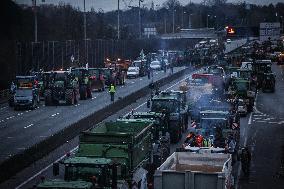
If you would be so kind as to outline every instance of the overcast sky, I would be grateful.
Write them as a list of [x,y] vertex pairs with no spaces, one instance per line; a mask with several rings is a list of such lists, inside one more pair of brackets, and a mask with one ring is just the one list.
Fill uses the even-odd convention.
[[[102,9],[105,11],[109,11],[112,10],[117,9],[117,0],[85,0],[86,2],[86,7],[88,11],[92,6],[95,10]],[[82,8],[83,6],[83,0],[47,0],[43,3],[42,2],[42,0],[37,0],[38,4],[50,4],[50,3],[54,4],[58,4],[59,2],[63,2],[67,4],[71,4],[73,6]],[[138,0],[120,0],[120,3],[121,9],[125,9],[129,6],[137,6],[138,4]],[[267,4],[272,3],[283,2],[283,0],[245,0],[247,3],[260,4]],[[152,1],[154,2],[155,7],[158,7],[157,8],[163,4],[166,0],[145,0],[142,3],[142,5],[149,7],[151,6]],[[14,0],[17,2],[21,4],[31,4],[32,0]],[[189,4],[190,0],[179,0],[180,3],[185,4]],[[244,0],[228,0],[228,2],[237,2],[244,1]],[[192,1],[190,2],[199,3],[203,0],[191,0]]]

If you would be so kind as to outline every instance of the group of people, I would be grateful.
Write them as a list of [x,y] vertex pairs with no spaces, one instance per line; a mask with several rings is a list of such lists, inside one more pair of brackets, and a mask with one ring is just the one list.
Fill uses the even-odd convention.
[[248,176],[249,172],[251,158],[251,154],[248,148],[249,147],[243,147],[239,152],[237,142],[233,133],[229,134],[230,135],[226,138],[223,136],[222,129],[217,127],[215,131],[214,139],[211,138],[208,133],[203,136],[201,134],[197,134],[193,132],[190,132],[187,136],[184,142],[183,147],[183,148],[187,146],[194,147],[207,147],[224,148],[227,153],[232,154],[232,166],[236,162],[236,158],[241,161],[241,165],[243,172],[245,176]]

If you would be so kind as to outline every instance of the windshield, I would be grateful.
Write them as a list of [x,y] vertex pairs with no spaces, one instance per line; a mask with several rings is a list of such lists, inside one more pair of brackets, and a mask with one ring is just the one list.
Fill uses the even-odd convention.
[[237,90],[240,91],[246,91],[247,89],[247,83],[243,82],[236,82],[235,85]]
[[19,90],[16,90],[16,96],[32,96],[32,90],[30,89],[23,89]]
[[78,180],[91,181],[91,178],[95,176],[96,178],[96,182],[97,182],[99,186],[110,186],[110,179],[109,177],[111,173],[111,170],[106,167],[100,168],[102,167],[80,167],[66,166],[65,171],[65,179],[68,180]]
[[218,75],[222,75],[222,73],[223,73],[221,68],[213,68],[209,67],[208,72],[210,74]]
[[166,110],[168,112],[173,113],[178,112],[178,106],[177,102],[173,101],[165,100],[153,100],[152,103],[152,107],[151,111],[156,112],[163,112],[161,111]]
[[160,65],[160,62],[152,62],[151,65]]
[[207,129],[211,130],[212,128],[212,130],[217,127],[224,128],[226,128],[226,119],[220,118],[206,118],[208,119],[204,118],[206,119],[201,119],[201,122],[200,127],[203,129],[207,130]]
[[129,67],[128,70],[128,71],[133,72],[137,71],[137,68],[131,67],[133,68]]

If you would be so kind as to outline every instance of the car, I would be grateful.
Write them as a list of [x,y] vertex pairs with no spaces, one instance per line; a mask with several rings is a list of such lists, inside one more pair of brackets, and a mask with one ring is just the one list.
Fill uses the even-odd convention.
[[229,44],[231,43],[231,39],[227,39],[226,41],[228,45]]
[[154,62],[153,60],[150,64],[150,68],[154,70],[161,70],[162,66],[160,62],[161,61],[156,60]]
[[138,78],[139,76],[139,67],[129,67],[127,73],[127,78]]

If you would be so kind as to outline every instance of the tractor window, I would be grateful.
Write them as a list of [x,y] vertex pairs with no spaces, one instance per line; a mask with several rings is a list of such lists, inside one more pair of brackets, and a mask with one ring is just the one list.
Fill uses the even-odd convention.
[[158,112],[162,112],[163,110],[167,110],[166,111],[171,113],[178,112],[178,106],[177,102],[173,101],[159,100],[153,100],[152,105],[152,110],[150,111]]
[[62,88],[64,87],[64,81],[55,81],[54,84],[55,87]]
[[68,180],[78,180],[91,181],[92,178],[95,177],[97,182],[99,186],[110,186],[110,178],[111,170],[106,167],[108,166],[102,167],[79,167],[81,166],[76,167],[70,166],[66,166],[65,171],[65,179]]

